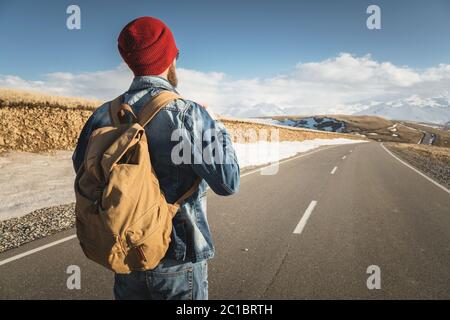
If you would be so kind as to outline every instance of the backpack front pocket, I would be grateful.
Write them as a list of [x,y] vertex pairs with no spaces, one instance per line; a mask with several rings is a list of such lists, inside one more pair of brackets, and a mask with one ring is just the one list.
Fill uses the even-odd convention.
[[126,262],[132,270],[146,270],[153,269],[166,254],[170,242],[171,226],[171,217],[166,206],[156,205],[150,209],[140,218],[128,228],[125,234],[127,250],[127,257]]
[[131,225],[128,228],[125,233],[126,238],[130,246],[133,247],[138,246],[154,233],[158,228],[160,224],[160,208],[157,204],[148,210],[139,218]]

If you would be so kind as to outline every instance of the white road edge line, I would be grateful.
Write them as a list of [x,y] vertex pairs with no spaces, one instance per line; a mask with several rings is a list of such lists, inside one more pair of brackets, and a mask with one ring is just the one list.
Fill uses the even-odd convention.
[[334,174],[338,168],[339,167],[335,166],[330,173],[331,175],[335,175]]
[[[0,266],[19,259],[35,253],[48,248],[59,244],[76,238],[76,234],[69,236],[42,246],[22,253],[0,261]],[[280,164],[300,158],[310,155],[317,152],[333,148],[340,145],[333,145],[328,147],[319,149],[296,156],[283,160],[279,161],[278,164]],[[246,173],[241,175],[241,178],[248,175],[253,174],[262,170],[270,167],[275,165],[273,163],[263,167],[259,168]]]
[[317,201],[313,200],[309,205],[303,215],[301,219],[296,227],[293,232],[295,234],[301,234],[309,218],[317,203]]
[[4,260],[0,261],[0,266],[19,259],[32,254],[43,250],[48,248],[59,244],[73,239],[76,238],[76,234],[69,236],[53,242],[47,244],[42,246],[25,252],[12,257],[8,258]]
[[446,192],[450,194],[450,190],[445,187],[426,175],[420,171],[404,161],[395,155],[385,147],[383,143],[381,143],[381,145],[385,151],[389,154],[394,158],[400,162],[404,165],[411,169],[429,181]]

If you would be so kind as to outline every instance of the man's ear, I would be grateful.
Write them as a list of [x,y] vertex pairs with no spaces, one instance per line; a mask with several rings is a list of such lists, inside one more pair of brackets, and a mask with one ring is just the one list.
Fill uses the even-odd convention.
[[175,57],[172,63],[173,67],[176,67],[176,64],[177,58]]

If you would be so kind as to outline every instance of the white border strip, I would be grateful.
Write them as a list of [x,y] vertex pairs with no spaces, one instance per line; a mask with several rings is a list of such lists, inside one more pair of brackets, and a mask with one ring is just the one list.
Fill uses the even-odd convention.
[[381,145],[385,151],[391,155],[394,158],[400,162],[404,165],[413,170],[420,175],[438,187],[446,192],[450,194],[450,190],[445,187],[423,173],[409,164],[399,158],[386,148],[382,142]]

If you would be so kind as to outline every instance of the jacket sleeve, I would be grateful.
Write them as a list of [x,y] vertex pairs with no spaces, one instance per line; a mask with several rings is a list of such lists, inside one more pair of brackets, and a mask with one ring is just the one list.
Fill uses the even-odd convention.
[[81,132],[74,152],[72,156],[72,157],[73,166],[76,173],[79,169],[82,165],[84,158],[89,138],[91,134],[92,130],[92,126],[94,118],[92,114],[85,124]]
[[187,132],[186,137],[190,145],[191,158],[190,165],[196,174],[205,180],[215,193],[224,196],[234,194],[239,190],[240,180],[240,170],[237,158],[231,140],[230,136],[222,122],[212,119],[210,115],[203,107],[196,103],[189,101],[183,115],[183,124]]

